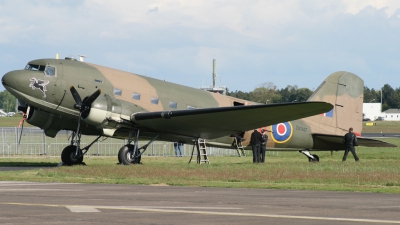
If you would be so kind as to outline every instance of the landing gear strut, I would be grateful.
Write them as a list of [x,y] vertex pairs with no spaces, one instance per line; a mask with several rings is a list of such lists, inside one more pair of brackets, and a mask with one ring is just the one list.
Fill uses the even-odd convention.
[[311,162],[319,162],[319,157],[315,154],[310,154],[308,150],[304,150],[302,151],[298,151],[301,153],[307,156],[307,157],[310,163]]
[[139,148],[138,147],[138,141],[140,130],[138,129],[136,133],[136,135],[133,146],[131,143],[132,141],[132,137],[134,133],[133,129],[129,134],[128,143],[128,144],[123,146],[119,151],[118,156],[119,165],[120,164],[128,165],[131,164],[140,164],[141,159],[141,155],[145,152],[147,148],[159,135],[158,135],[150,141],[145,145]]
[[[75,101],[74,108],[79,110],[79,114],[77,128],[76,132],[73,132],[71,140],[71,145],[67,146],[63,151],[61,155],[61,159],[64,165],[74,165],[83,163],[83,157],[89,149],[93,143],[97,141],[101,136],[100,136],[94,141],[89,145],[82,149],[80,147],[81,134],[80,127],[81,119],[86,119],[89,114],[92,104],[97,98],[101,93],[100,89],[96,90],[93,94],[83,100],[83,102],[79,94],[73,86],[71,86],[70,91]],[[72,144],[75,142],[76,146]],[[84,152],[81,150],[85,150]]]

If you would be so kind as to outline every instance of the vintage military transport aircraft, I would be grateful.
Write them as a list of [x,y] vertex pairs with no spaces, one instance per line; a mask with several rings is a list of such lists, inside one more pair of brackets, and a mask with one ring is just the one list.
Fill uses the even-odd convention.
[[[351,125],[361,132],[361,127],[348,122],[361,120],[362,108],[358,103],[362,101],[363,95],[358,89],[359,82],[355,91],[345,85],[352,85],[353,80],[363,82],[356,76],[350,74],[350,78],[345,78],[343,85],[338,77],[333,85],[325,81],[308,102],[273,104],[265,105],[184,86],[102,66],[67,58],[65,59],[41,59],[30,61],[24,70],[11,71],[3,76],[2,81],[3,86],[20,101],[19,109],[24,112],[28,123],[41,128],[48,137],[55,137],[60,130],[73,130],[73,137],[70,145],[63,150],[61,156],[62,162],[67,165],[80,164],[92,144],[103,136],[129,140],[128,144],[121,147],[117,157],[121,164],[137,163],[149,144],[156,139],[176,142],[189,143],[200,138],[210,140],[217,146],[231,147],[232,136],[239,133],[246,137],[250,134],[249,130],[260,127],[269,126],[277,131],[272,134],[290,134],[289,138],[271,136],[277,145],[268,144],[269,147],[293,147],[305,150],[321,146],[328,149],[334,139],[336,144],[338,136],[342,135],[346,127]],[[98,136],[99,137],[83,149],[80,145],[81,134]],[[301,120],[292,123],[286,122],[314,115],[311,119],[311,123]],[[141,147],[137,146],[139,138],[152,141]],[[345,116],[350,118],[336,124],[336,119]],[[317,115],[328,111],[328,118]],[[371,143],[383,144],[372,139]],[[353,105],[355,97],[358,105]],[[287,129],[283,132],[282,124]],[[334,149],[339,149],[337,144]],[[311,159],[316,159],[310,154]]]

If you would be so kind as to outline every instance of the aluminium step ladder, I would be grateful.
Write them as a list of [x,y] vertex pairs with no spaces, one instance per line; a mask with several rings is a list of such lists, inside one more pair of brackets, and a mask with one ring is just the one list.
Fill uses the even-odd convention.
[[243,156],[241,155],[245,156],[245,153],[244,148],[242,144],[242,140],[241,137],[239,141],[238,138],[235,137],[234,140],[236,147],[237,152],[239,157]]
[[[189,162],[189,164],[192,160],[194,155],[196,158],[197,164],[208,163],[208,164],[210,163],[208,158],[206,146],[206,143],[204,139],[199,138],[195,140],[195,143],[193,147],[191,156]],[[196,155],[195,153],[195,146],[197,151]]]

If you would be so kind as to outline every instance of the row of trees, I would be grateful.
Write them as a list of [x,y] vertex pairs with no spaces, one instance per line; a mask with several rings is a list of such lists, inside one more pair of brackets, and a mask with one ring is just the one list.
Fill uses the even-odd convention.
[[4,91],[0,92],[0,109],[2,109],[6,112],[11,112],[15,111],[16,103],[16,98],[7,91]]
[[[298,88],[296,84],[293,86],[289,85],[285,88],[279,89],[271,82],[267,82],[250,92],[234,91],[227,91],[227,95],[238,98],[256,102],[265,103],[297,102],[306,101],[311,96],[313,92],[307,88]],[[377,102],[381,102],[381,96],[382,98],[382,111],[386,110],[390,108],[400,108],[400,88],[393,89],[389,84],[385,84],[382,89],[382,95],[380,90],[369,89],[368,87],[364,87],[364,103]],[[16,99],[7,91],[2,91],[0,94],[0,109],[2,109],[6,112],[15,111],[16,103]]]
[[400,88],[393,89],[389,84],[385,84],[381,90],[379,90],[369,89],[368,87],[364,87],[364,102],[368,103],[371,102],[381,102],[382,100],[382,111],[384,111],[391,108],[400,108]]
[[[313,92],[307,88],[298,88],[297,85],[292,86],[288,85],[286,88],[278,89],[276,87],[273,83],[269,82],[268,83],[264,83],[259,87],[250,92],[234,91],[230,92],[228,89],[227,95],[234,97],[256,102],[263,103],[270,103],[293,102],[300,102],[305,101],[311,96]],[[393,89],[389,84],[385,84],[382,89],[382,96],[381,94],[381,90],[370,89],[364,85],[364,103],[381,102],[382,97],[382,110],[384,111],[391,108],[400,108],[400,88]]]
[[238,98],[261,103],[270,103],[293,102],[300,102],[305,101],[311,96],[313,92],[307,88],[298,88],[296,84],[293,86],[289,85],[285,88],[281,89],[276,89],[276,86],[272,82],[263,83],[260,87],[255,88],[252,92],[233,91],[231,92],[227,91],[227,95]]

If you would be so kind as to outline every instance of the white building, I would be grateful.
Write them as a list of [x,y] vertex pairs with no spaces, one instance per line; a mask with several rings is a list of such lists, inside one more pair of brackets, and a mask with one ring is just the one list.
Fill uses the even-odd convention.
[[379,116],[385,117],[385,114],[381,112],[382,108],[381,103],[363,103],[363,112],[365,120],[367,118],[368,118],[372,121],[376,120]]
[[391,121],[400,121],[400,109],[389,109],[383,112],[384,116],[383,115],[384,119],[384,120]]

